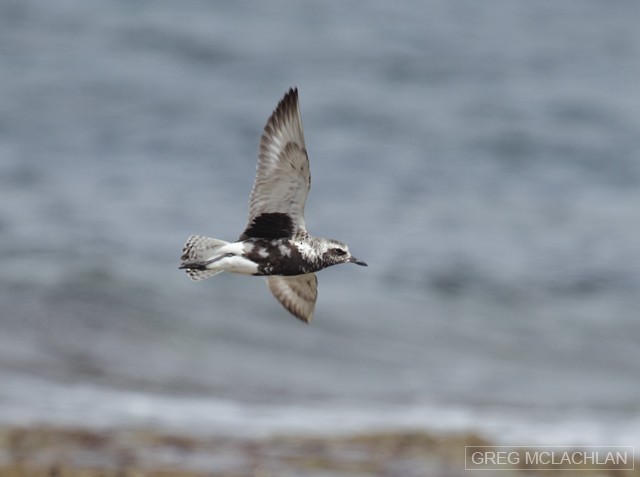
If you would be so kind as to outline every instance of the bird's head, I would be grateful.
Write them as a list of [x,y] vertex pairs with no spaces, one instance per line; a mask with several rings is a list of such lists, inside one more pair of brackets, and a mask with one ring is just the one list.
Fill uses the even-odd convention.
[[367,263],[351,255],[347,245],[336,240],[328,240],[326,244],[326,248],[323,254],[323,261],[328,264],[327,266],[343,263],[353,263],[362,266],[367,266]]

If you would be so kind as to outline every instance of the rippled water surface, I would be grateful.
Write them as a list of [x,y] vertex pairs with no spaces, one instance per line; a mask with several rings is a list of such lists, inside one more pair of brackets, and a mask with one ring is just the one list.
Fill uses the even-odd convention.
[[[304,4],[251,2],[221,6],[206,2],[100,2],[24,0],[0,4],[0,421],[13,422],[131,423],[240,433],[349,430],[376,427],[423,427],[427,429],[478,429],[502,440],[515,436],[575,443],[626,444],[640,436],[640,87],[639,8],[637,2],[419,1]],[[319,300],[312,326],[304,326],[288,315],[269,294],[261,279],[224,275],[193,284],[177,267],[183,240],[192,232],[233,240],[244,227],[259,138],[264,122],[288,87],[298,85],[314,184],[306,208],[309,231],[345,241],[370,267],[339,266],[319,273]]]

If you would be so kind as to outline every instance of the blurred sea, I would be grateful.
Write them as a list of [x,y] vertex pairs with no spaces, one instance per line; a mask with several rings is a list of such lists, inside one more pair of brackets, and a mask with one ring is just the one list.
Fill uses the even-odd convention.
[[[369,2],[272,2],[8,0],[0,2],[0,423],[155,426],[194,432],[253,435],[281,432],[322,433],[404,428],[444,431],[473,430],[509,444],[635,444],[640,438],[640,10],[639,2],[493,0]],[[310,232],[345,241],[370,268],[339,266],[319,273],[319,300],[311,327],[297,322],[270,296],[262,279],[223,275],[194,284],[176,267],[184,240],[192,232],[232,240],[244,229],[259,140],[265,121],[288,87],[298,85],[313,178],[306,214]]]

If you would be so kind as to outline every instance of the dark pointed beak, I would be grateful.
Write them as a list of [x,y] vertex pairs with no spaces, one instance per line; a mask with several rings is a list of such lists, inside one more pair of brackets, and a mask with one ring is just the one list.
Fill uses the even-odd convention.
[[362,266],[368,266],[367,263],[355,257],[351,256],[349,260],[350,263],[353,263]]

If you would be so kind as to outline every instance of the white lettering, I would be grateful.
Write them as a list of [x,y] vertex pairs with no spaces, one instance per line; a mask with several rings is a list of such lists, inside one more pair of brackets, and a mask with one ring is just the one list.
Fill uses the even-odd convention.
[[616,452],[616,454],[617,459],[616,461],[616,465],[626,465],[628,464],[628,460],[629,454],[626,452],[621,452],[620,451]]

